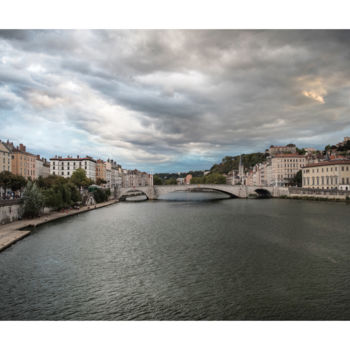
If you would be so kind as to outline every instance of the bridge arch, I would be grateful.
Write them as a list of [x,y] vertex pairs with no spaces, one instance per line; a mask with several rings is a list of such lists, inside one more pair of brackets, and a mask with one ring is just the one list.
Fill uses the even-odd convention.
[[178,192],[215,192],[222,193],[227,195],[231,198],[240,198],[240,196],[236,189],[232,186],[224,185],[213,185],[209,184],[207,185],[203,184],[197,185],[191,184],[193,185],[178,185],[158,186],[154,186],[157,197],[171,193]]
[[144,195],[146,197],[146,201],[150,199],[146,191],[141,190],[137,188],[133,189],[129,189],[131,188],[127,189],[126,189],[119,194],[119,199],[120,201],[124,201],[128,198],[140,196]]
[[272,193],[268,190],[265,188],[256,188],[255,191],[256,194],[257,192],[258,198],[270,198],[272,197]]

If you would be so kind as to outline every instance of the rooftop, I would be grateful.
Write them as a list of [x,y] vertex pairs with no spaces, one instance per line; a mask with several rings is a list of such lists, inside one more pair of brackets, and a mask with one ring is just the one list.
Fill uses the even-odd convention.
[[350,165],[350,159],[346,160],[340,160],[324,161],[317,163],[310,164],[303,167],[304,168],[316,167],[325,166],[337,165],[348,164]]

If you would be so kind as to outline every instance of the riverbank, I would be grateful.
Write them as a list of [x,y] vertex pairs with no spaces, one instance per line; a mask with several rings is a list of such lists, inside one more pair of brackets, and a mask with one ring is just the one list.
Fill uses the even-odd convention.
[[4,250],[19,240],[20,240],[27,236],[31,233],[33,228],[49,222],[51,222],[65,217],[77,215],[88,211],[97,209],[108,206],[114,204],[118,202],[117,200],[113,200],[101,203],[91,206],[87,206],[77,209],[66,210],[62,212],[52,212],[37,218],[21,220],[0,226],[0,252]]

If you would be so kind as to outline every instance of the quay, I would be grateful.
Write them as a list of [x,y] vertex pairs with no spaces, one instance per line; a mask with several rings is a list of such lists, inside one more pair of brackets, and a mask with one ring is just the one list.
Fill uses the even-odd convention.
[[89,206],[85,206],[79,209],[74,209],[66,210],[63,212],[53,212],[41,216],[36,218],[30,219],[19,220],[8,224],[0,225],[0,252],[4,250],[16,242],[32,233],[32,229],[43,224],[57,220],[66,217],[77,215],[86,212],[104,207],[109,206],[118,202],[118,200],[111,200],[106,202],[105,202],[94,205]]

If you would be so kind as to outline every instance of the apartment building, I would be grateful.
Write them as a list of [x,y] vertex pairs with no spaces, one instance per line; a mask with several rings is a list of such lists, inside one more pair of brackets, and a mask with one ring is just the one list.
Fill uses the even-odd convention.
[[34,179],[37,177],[35,172],[36,168],[36,156],[26,151],[26,146],[22,144],[16,147],[14,145],[12,142],[7,141],[6,146],[11,152],[11,171],[13,174],[22,176],[27,179],[29,178]]
[[11,152],[9,148],[3,143],[2,143],[0,139],[0,172],[4,171],[8,171],[11,172]]
[[55,156],[54,158],[50,158],[50,175],[58,175],[67,178],[71,177],[71,176],[75,170],[81,168],[85,170],[87,177],[96,182],[96,160],[89,156],[83,157],[79,157],[73,158],[72,156],[68,156],[64,158],[60,156]]
[[[110,168],[110,183],[110,188],[113,188],[122,186],[122,170],[121,166],[116,163],[113,159],[108,159],[107,162],[108,163],[107,167]],[[107,174],[106,175],[107,178],[109,175]]]
[[302,170],[302,188],[328,189],[339,189],[350,190],[350,160],[333,160],[331,161],[325,161],[313,164],[306,165]]
[[296,174],[303,167],[307,165],[307,157],[303,155],[295,154],[277,154],[271,158],[271,171],[269,175],[270,177],[268,185],[284,186],[288,184],[290,181]]
[[96,180],[99,179],[106,181],[106,164],[103,160],[99,159],[96,162]]
[[40,158],[39,154],[38,156],[37,154],[35,165],[35,170],[36,178],[38,178],[40,176],[44,178],[49,176],[50,174],[50,165],[48,161],[44,158]]

